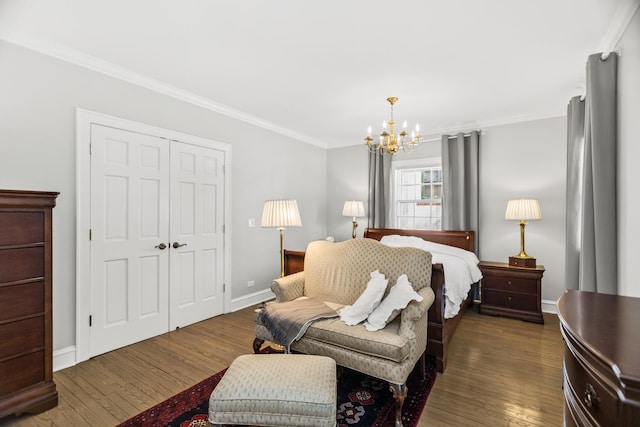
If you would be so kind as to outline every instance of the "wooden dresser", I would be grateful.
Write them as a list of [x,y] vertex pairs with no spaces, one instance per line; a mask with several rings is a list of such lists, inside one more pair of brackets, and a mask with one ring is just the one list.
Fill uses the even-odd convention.
[[510,317],[537,323],[544,323],[541,307],[541,294],[542,278],[545,270],[543,265],[532,268],[511,266],[507,263],[487,262],[482,261],[478,266],[483,275],[481,283],[481,298],[480,313]]
[[52,371],[52,212],[58,193],[0,190],[0,418],[13,414],[41,412],[57,405],[58,397]]
[[640,298],[635,298],[568,290],[558,301],[558,313],[563,337],[565,341],[564,364],[564,393],[565,399],[564,418],[566,426],[640,426]]

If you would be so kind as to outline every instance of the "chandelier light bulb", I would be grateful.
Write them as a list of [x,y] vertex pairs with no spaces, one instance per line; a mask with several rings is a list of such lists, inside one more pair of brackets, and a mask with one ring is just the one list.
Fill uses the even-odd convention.
[[420,127],[419,124],[416,124],[416,133],[419,134]]
[[367,131],[367,135],[370,136],[371,136],[372,129],[371,126],[368,126]]
[[382,126],[383,130],[386,130],[387,124],[387,122],[385,121],[383,121]]
[[406,130],[407,126],[407,122],[406,119],[403,123],[403,130]]

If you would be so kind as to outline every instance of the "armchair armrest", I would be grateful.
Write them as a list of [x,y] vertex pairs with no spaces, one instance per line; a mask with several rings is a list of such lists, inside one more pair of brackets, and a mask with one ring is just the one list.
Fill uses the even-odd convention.
[[276,296],[276,302],[290,301],[295,299],[304,295],[304,271],[302,271],[297,273],[273,280],[271,285],[271,289]]
[[433,291],[430,287],[424,287],[418,291],[418,294],[422,296],[423,300],[419,302],[417,301],[411,301],[400,315],[401,317],[401,324],[399,334],[406,337],[411,338],[414,336],[415,322],[426,316],[428,311],[435,299],[435,295]]

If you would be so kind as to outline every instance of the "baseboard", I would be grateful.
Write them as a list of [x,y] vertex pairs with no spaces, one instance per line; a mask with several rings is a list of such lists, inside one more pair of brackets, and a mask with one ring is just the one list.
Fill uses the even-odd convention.
[[543,300],[541,301],[542,305],[542,310],[543,312],[557,314],[557,306],[556,301],[548,300]]
[[70,346],[59,350],[55,350],[53,353],[53,370],[54,372],[76,365],[76,346]]
[[234,312],[245,308],[250,306],[259,304],[265,301],[275,298],[275,296],[271,290],[267,289],[262,291],[257,292],[234,299],[232,299],[231,303],[230,312]]

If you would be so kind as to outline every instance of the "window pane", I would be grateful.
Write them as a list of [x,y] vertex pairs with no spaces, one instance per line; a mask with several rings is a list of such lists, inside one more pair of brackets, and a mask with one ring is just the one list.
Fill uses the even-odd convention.
[[431,209],[429,205],[425,203],[418,203],[416,207],[415,212],[415,216],[418,217],[430,217],[431,213]]
[[400,216],[413,216],[414,214],[414,208],[415,204],[413,203],[399,203],[398,214]]
[[402,217],[398,218],[398,228],[405,229],[410,229],[415,228],[413,218],[407,217]]
[[440,184],[433,184],[433,188],[432,186],[433,192],[433,198],[436,199],[441,199],[442,197],[442,185]]
[[425,185],[423,186],[422,187],[422,192],[421,199],[423,200],[427,200],[431,198],[431,186],[429,185]]

